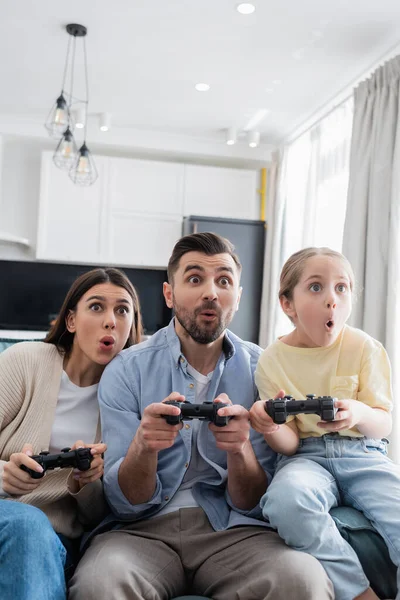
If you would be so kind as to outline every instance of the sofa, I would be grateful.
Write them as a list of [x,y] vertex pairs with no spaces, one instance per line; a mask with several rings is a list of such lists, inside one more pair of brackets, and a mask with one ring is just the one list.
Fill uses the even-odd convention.
[[[356,552],[374,591],[381,598],[395,598],[397,589],[396,578],[397,569],[390,558],[385,542],[364,515],[351,507],[342,506],[332,509],[331,514],[341,534]],[[21,340],[0,337],[0,352]],[[212,600],[199,596],[181,596],[171,600]]]

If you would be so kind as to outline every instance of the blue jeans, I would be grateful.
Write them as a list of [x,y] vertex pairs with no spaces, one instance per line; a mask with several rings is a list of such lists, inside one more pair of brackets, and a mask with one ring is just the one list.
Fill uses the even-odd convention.
[[45,514],[37,508],[17,502],[6,500],[0,500],[0,594],[2,600],[66,600],[66,588],[64,574],[64,566],[66,551]]
[[327,434],[320,438],[308,438],[301,441],[296,455],[289,457],[279,456],[276,473],[261,502],[264,516],[277,531],[287,544],[298,550],[311,554],[321,562],[334,586],[336,600],[352,600],[368,588],[369,584],[356,554],[349,544],[342,538],[329,512],[331,508],[341,505],[351,506],[364,513],[384,539],[387,545],[391,559],[397,568],[397,594],[396,599],[400,599],[400,520],[400,467],[392,462],[386,455],[386,441],[370,439],[342,437],[337,434]]

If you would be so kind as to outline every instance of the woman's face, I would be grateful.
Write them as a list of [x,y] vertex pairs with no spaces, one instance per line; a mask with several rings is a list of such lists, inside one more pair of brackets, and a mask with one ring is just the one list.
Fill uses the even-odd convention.
[[70,312],[66,320],[66,324],[68,331],[75,333],[72,348],[71,354],[81,354],[94,363],[101,365],[107,365],[115,355],[123,349],[129,336],[134,316],[132,299],[128,292],[123,288],[110,283],[104,283],[93,286],[80,299],[75,310]]

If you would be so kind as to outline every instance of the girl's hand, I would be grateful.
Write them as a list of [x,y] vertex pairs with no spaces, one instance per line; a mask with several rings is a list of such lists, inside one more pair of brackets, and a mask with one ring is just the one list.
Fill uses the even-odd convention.
[[85,444],[83,441],[79,440],[72,446],[71,450],[79,448],[91,448],[91,454],[94,456],[89,470],[85,471],[81,471],[77,469],[73,469],[73,478],[81,490],[86,484],[96,481],[104,474],[104,461],[101,455],[106,451],[107,447],[105,443],[91,444]]
[[316,425],[328,432],[335,432],[350,429],[357,425],[363,418],[365,405],[357,400],[349,399],[341,399],[339,400],[335,400],[335,407],[339,409],[336,414],[334,421],[321,421]]
[[[251,425],[256,431],[264,435],[272,434],[276,432],[280,429],[280,425],[276,424],[272,419],[267,413],[264,408],[265,402],[264,400],[260,400],[255,402],[249,412],[249,417]],[[280,390],[278,394],[275,397],[275,399],[283,398],[285,394],[284,390]]]
[[2,481],[3,490],[8,494],[13,495],[25,495],[35,490],[41,483],[43,479],[33,479],[30,474],[20,468],[23,465],[39,473],[43,472],[42,467],[34,460],[29,457],[33,456],[33,449],[31,444],[24,444],[21,452],[12,454],[9,461],[4,466]]

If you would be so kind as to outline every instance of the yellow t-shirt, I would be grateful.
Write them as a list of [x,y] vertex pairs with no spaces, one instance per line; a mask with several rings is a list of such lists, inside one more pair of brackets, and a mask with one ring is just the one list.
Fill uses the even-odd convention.
[[[318,396],[330,396],[340,399],[356,399],[374,408],[380,408],[390,412],[392,407],[391,371],[387,353],[381,344],[364,332],[346,325],[337,339],[332,345],[326,347],[304,348],[289,346],[279,339],[266,348],[260,357],[255,374],[255,380],[261,400],[273,399],[281,388],[296,400],[304,400],[307,394],[314,394]],[[287,422],[294,418],[301,438],[322,436],[327,432],[316,425],[322,419],[317,415],[312,414],[289,415]],[[350,430],[343,430],[338,433],[345,436],[363,437],[355,426]]]

